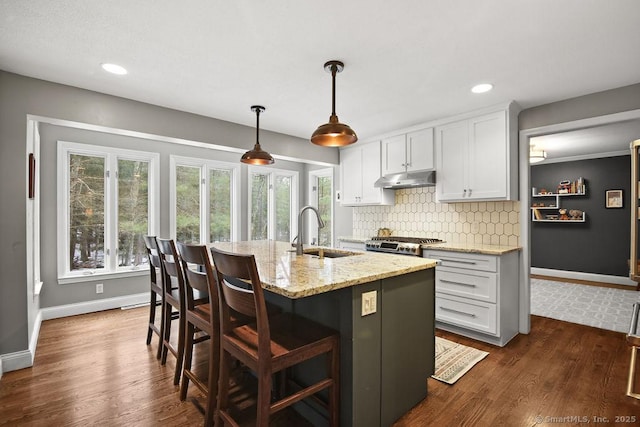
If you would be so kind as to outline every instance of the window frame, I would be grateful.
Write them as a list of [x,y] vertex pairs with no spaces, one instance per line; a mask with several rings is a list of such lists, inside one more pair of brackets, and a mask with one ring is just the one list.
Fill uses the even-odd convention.
[[222,169],[231,171],[231,207],[232,211],[231,216],[231,241],[238,241],[240,236],[241,221],[239,216],[240,212],[240,196],[241,186],[240,165],[235,163],[216,160],[211,160],[175,155],[170,155],[170,234],[173,239],[177,237],[176,224],[177,219],[176,208],[177,195],[176,192],[176,167],[181,166],[199,168],[200,172],[200,244],[207,244],[210,234],[209,209],[209,173],[211,169]]
[[[335,179],[334,168],[328,167],[329,168],[316,169],[308,171],[308,189],[307,193],[308,197],[308,204],[317,208],[318,208],[317,186],[318,178],[323,177],[327,177],[331,178],[331,188],[330,192],[331,196],[331,208],[330,216],[331,220],[330,235],[330,246],[334,246],[335,240],[335,200],[333,196],[335,189]],[[310,242],[313,237],[317,238],[319,244],[319,237],[317,233],[317,224],[312,221],[308,221],[306,232],[307,238]]]
[[275,184],[275,179],[276,175],[291,177],[291,195],[290,208],[291,240],[298,235],[297,225],[297,215],[299,207],[299,172],[292,170],[274,168],[262,166],[255,166],[249,165],[247,173],[247,235],[249,241],[252,241],[252,220],[252,185],[253,181],[251,177],[254,172],[266,175],[268,175],[269,190],[268,199],[268,215],[267,240],[274,240],[276,229]]
[[[59,284],[64,284],[148,274],[148,266],[131,266],[121,267],[117,266],[118,252],[118,160],[145,161],[149,163],[148,170],[148,203],[147,207],[148,235],[158,234],[160,213],[159,196],[160,183],[159,177],[160,169],[160,157],[158,153],[109,147],[104,146],[57,140],[57,193],[56,197],[58,209],[58,234],[57,275]],[[105,268],[100,270],[87,269],[75,272],[70,270],[69,247],[70,243],[69,218],[70,213],[69,204],[69,168],[71,155],[79,155],[105,158],[105,187],[104,196],[105,216],[104,220],[105,234],[104,240],[105,258]]]

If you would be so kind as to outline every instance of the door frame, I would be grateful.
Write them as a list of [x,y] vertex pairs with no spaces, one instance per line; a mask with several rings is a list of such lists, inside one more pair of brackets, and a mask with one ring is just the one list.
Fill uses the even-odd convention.
[[520,186],[519,191],[520,195],[520,243],[522,247],[520,265],[520,304],[519,311],[520,315],[519,324],[520,333],[530,333],[531,300],[530,283],[531,259],[531,228],[529,207],[531,203],[530,180],[529,148],[530,138],[551,134],[575,130],[620,122],[640,119],[640,109],[628,111],[566,122],[519,130],[519,178]]

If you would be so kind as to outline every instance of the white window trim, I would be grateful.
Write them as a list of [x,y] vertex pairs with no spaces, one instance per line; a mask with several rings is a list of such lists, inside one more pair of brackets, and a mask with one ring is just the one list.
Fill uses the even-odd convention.
[[[325,168],[308,171],[308,204],[318,208],[317,198],[317,194],[314,190],[317,186],[318,177],[331,177],[331,187],[330,194],[333,195],[335,182],[334,169],[332,168]],[[331,223],[330,234],[331,246],[334,246],[335,208],[334,198],[331,196]],[[312,237],[318,238],[317,231],[317,223],[312,221],[308,221],[306,233],[310,241]]]
[[260,166],[254,166],[248,165],[248,187],[247,220],[247,232],[248,240],[252,240],[251,218],[252,208],[252,181],[251,177],[254,172],[270,176],[268,179],[269,184],[268,213],[268,225],[267,240],[275,240],[275,206],[274,187],[276,175],[291,177],[291,198],[290,213],[291,235],[291,241],[298,234],[297,227],[297,214],[299,207],[298,197],[299,175],[297,171]]
[[240,166],[235,163],[212,160],[207,160],[189,157],[170,155],[170,232],[171,238],[176,239],[176,222],[177,218],[176,211],[176,202],[177,198],[176,191],[176,170],[177,166],[182,166],[200,168],[200,243],[204,244],[208,243],[210,227],[208,209],[209,211],[209,170],[214,169],[222,169],[231,171],[231,205],[232,209],[231,218],[231,241],[238,241],[240,234],[240,191],[241,187]]
[[[117,266],[117,251],[111,250],[105,256],[105,263],[107,267],[103,271],[95,270],[86,270],[75,272],[70,271],[68,258],[69,236],[68,226],[69,222],[69,209],[67,196],[69,189],[69,155],[75,154],[99,157],[105,157],[105,171],[117,170],[117,159],[149,161],[149,171],[148,233],[152,235],[157,234],[159,229],[159,161],[160,157],[158,153],[123,149],[65,141],[58,140],[57,145],[57,164],[58,244],[58,282],[62,284],[89,281],[101,279],[132,276],[146,274],[148,267],[141,268],[136,266],[123,268]],[[117,179],[113,173],[105,185],[105,249],[114,249],[117,241],[117,210],[107,207],[117,205]]]

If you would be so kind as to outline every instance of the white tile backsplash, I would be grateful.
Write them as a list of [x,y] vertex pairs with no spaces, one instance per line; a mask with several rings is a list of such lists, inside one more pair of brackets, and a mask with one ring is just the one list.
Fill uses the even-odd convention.
[[435,203],[435,187],[422,187],[409,189],[395,190],[395,206],[377,206],[357,207],[353,208],[353,236],[371,237],[376,235],[378,228],[385,227],[390,228],[393,234],[400,236],[435,237],[449,242],[462,243],[475,243],[520,246],[520,230],[519,219],[520,201],[490,202],[441,203]]

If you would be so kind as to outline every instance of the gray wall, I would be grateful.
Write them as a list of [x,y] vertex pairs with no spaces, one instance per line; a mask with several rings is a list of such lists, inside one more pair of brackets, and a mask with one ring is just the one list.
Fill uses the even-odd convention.
[[[52,254],[52,256],[41,256],[41,276],[45,285],[40,296],[40,305],[43,308],[104,298],[116,297],[148,291],[148,276],[113,279],[101,279],[77,283],[57,284],[57,260],[56,253],[58,238],[57,221],[56,166],[57,140],[160,153],[160,237],[170,237],[169,171],[171,154],[189,157],[238,163],[239,154],[177,144],[148,139],[144,139],[53,125],[44,123],[40,125],[41,146],[40,150],[41,208],[41,254]],[[240,175],[241,183],[240,213],[241,217],[241,239],[247,239],[248,197],[248,166],[241,165]],[[301,183],[305,181],[305,165],[301,163],[279,160],[273,166],[281,169],[298,171]],[[95,294],[95,283],[104,283],[104,293],[99,295]],[[306,185],[299,184],[299,198],[306,197]]]
[[[543,188],[554,192],[559,182],[565,179],[575,181],[579,176],[585,179],[587,190],[585,196],[562,197],[560,201],[562,207],[569,209],[579,209],[586,213],[585,223],[561,222],[533,222],[531,228],[531,267],[626,277],[629,271],[628,264],[630,241],[630,186],[631,180],[630,155],[613,157],[536,165],[531,167],[531,184],[539,189]],[[605,204],[606,190],[623,190],[624,201],[623,208],[606,209]],[[551,202],[552,198],[534,198],[533,202]]]
[[[248,149],[255,139],[254,128],[71,87],[0,71],[0,234],[3,238],[0,252],[0,354],[28,350],[29,325],[38,311],[39,299],[27,298],[26,246],[26,181],[27,171],[26,142],[27,114],[149,134],[234,147],[240,151]],[[314,146],[303,139],[261,130],[261,143],[274,155],[330,164],[338,164],[338,150]]]
[[531,108],[521,111],[518,120],[520,130],[531,129],[544,126],[611,114],[640,109],[640,83],[632,85],[577,97]]

